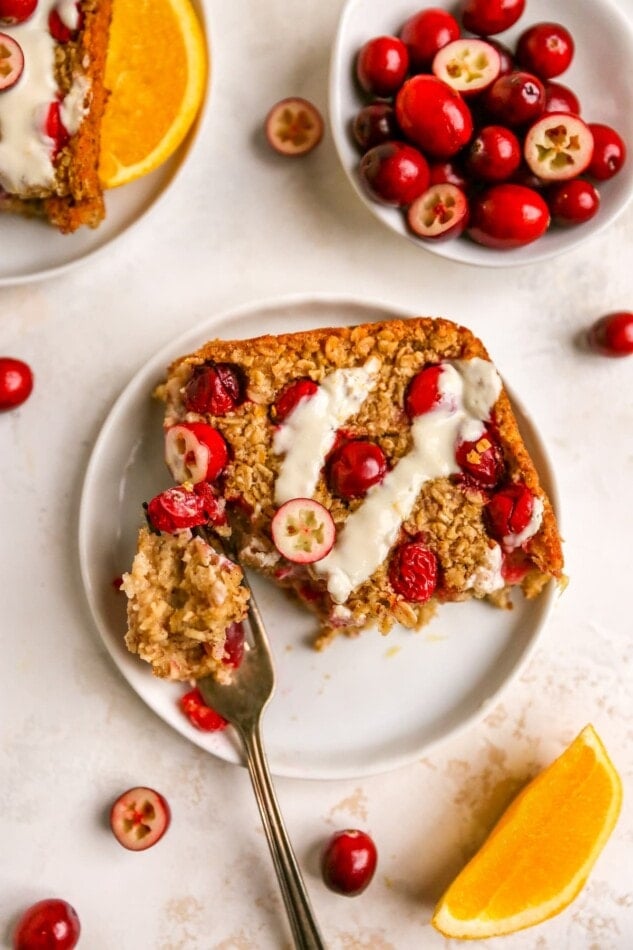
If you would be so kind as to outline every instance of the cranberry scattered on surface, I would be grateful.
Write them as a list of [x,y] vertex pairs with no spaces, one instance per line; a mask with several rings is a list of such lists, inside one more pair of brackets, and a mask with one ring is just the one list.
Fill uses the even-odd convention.
[[288,97],[275,104],[270,110],[265,121],[264,130],[268,142],[273,149],[285,157],[297,157],[305,155],[312,151],[321,141],[324,129],[323,119],[318,109],[309,101],[299,97]]
[[395,592],[410,602],[417,603],[425,603],[431,598],[437,586],[438,576],[438,566],[437,559],[433,551],[420,541],[411,541],[399,545],[392,554],[389,566],[389,580]]
[[613,357],[621,357],[633,354],[633,312],[627,311],[618,311],[603,316],[592,325],[587,334],[588,342],[592,349],[604,356]]
[[18,359],[10,357],[0,357],[0,411],[8,410],[17,407],[27,400],[33,390],[33,375],[29,366],[24,362]]
[[187,411],[202,414],[209,414],[223,416],[238,407],[244,400],[244,394],[243,375],[239,367],[229,363],[212,363],[199,366],[195,368],[184,390],[184,403]]
[[285,387],[277,398],[274,405],[274,421],[278,424],[283,423],[290,414],[302,400],[309,398],[315,394],[319,388],[317,383],[308,378],[300,378],[290,383]]
[[485,36],[502,32],[510,28],[521,16],[525,7],[525,0],[465,0],[462,5],[461,17],[464,28],[469,31],[478,35]]
[[50,898],[39,901],[27,909],[19,920],[13,936],[13,950],[73,950],[79,940],[81,929],[79,918],[74,908],[64,900],[56,898]]
[[387,471],[387,462],[383,450],[375,443],[364,440],[354,440],[344,444],[332,455],[328,469],[328,479],[332,491],[341,498],[346,499],[364,496],[370,487],[382,481]]
[[360,85],[365,92],[378,98],[387,98],[394,94],[405,79],[409,66],[409,54],[406,46],[400,38],[391,36],[382,36],[373,38],[366,42],[359,52],[356,63],[356,74]]
[[435,54],[446,44],[460,36],[460,28],[456,19],[444,9],[433,7],[422,10],[410,17],[405,23],[400,32],[400,37],[408,49],[412,70],[416,72],[420,72],[430,67]]
[[626,159],[626,146],[618,132],[610,126],[599,123],[589,123],[589,129],[593,137],[593,154],[587,169],[588,174],[600,181],[610,179],[620,170]]
[[412,203],[429,185],[429,172],[427,160],[416,148],[402,142],[392,141],[376,146],[368,151],[361,160],[359,172],[364,187],[371,197],[385,204],[401,207],[405,207]]
[[196,687],[182,696],[179,701],[179,705],[182,711],[187,717],[193,726],[201,731],[214,732],[224,730],[229,723],[222,716],[206,704],[200,690]]
[[170,808],[165,798],[155,790],[147,787],[134,787],[121,794],[112,805],[110,813],[110,825],[113,833],[119,843],[128,850],[137,851],[144,851],[156,844],[164,835],[169,827],[171,819]]
[[335,833],[326,844],[322,853],[321,862],[322,877],[327,887],[338,894],[346,896],[355,896],[363,892],[372,880],[377,864],[377,849],[371,837],[365,832],[353,828]]
[[34,13],[38,0],[0,0],[0,24],[12,25],[24,22]]
[[600,203],[600,196],[596,188],[588,181],[577,178],[571,180],[552,185],[546,194],[546,199],[550,209],[553,222],[560,226],[571,226],[579,224],[591,219],[598,211]]
[[499,491],[491,498],[486,507],[486,513],[491,534],[500,541],[512,535],[518,535],[527,527],[531,519],[534,506],[534,495],[527,486],[522,483],[515,483]]
[[570,32],[561,24],[549,22],[543,22],[534,25],[525,30],[518,39],[517,48],[517,59],[524,68],[534,73],[542,79],[550,79],[563,73],[569,66],[572,60],[574,52],[574,43]]
[[482,488],[491,489],[498,485],[504,473],[504,463],[502,451],[500,446],[490,431],[485,429],[480,438],[474,441],[464,441],[458,444],[456,451],[456,459],[461,468]]

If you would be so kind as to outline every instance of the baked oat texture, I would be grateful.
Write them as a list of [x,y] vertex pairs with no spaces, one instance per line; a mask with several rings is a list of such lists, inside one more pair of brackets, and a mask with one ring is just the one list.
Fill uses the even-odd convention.
[[128,629],[125,640],[128,649],[150,663],[156,676],[173,680],[190,680],[212,674],[220,681],[227,681],[231,678],[223,661],[226,631],[230,624],[240,622],[246,615],[248,592],[241,582],[243,576],[240,567],[215,550],[204,540],[185,530],[175,535],[151,533],[145,526],[139,531],[137,550],[130,572],[123,576],[122,588],[128,597]]
[[[392,466],[410,450],[410,424],[403,407],[405,392],[413,376],[426,365],[448,360],[490,359],[483,344],[469,330],[445,319],[418,318],[241,340],[214,340],[170,365],[166,382],[156,393],[166,402],[165,428],[182,421],[206,421],[219,429],[231,447],[232,460],[223,477],[223,491],[233,511],[233,524],[241,549],[241,560],[294,592],[318,616],[321,630],[316,646],[323,646],[339,629],[352,636],[371,624],[386,633],[395,622],[416,630],[430,619],[440,601],[484,596],[497,606],[510,607],[510,585],[485,596],[466,582],[487,557],[493,542],[487,533],[482,495],[446,477],[427,482],[401,532],[400,540],[424,536],[438,556],[443,578],[442,592],[423,605],[411,603],[396,594],[389,583],[387,562],[354,591],[344,605],[334,606],[318,582],[306,567],[289,566],[280,556],[271,540],[270,525],[275,509],[273,491],[281,460],[272,450],[274,423],[270,410],[281,390],[291,381],[304,376],[318,382],[335,369],[361,365],[373,354],[382,360],[378,385],[345,428],[350,437],[369,437],[380,445]],[[525,597],[537,596],[550,579],[562,580],[563,561],[560,538],[552,506],[520,434],[507,394],[503,388],[494,408],[498,437],[504,454],[507,482],[523,481],[544,504],[540,530],[523,546],[529,566],[521,584]],[[187,412],[183,399],[184,389],[195,368],[206,362],[237,364],[247,379],[247,399],[224,417]],[[313,497],[330,510],[338,530],[361,500],[343,501],[332,495],[322,474]]]

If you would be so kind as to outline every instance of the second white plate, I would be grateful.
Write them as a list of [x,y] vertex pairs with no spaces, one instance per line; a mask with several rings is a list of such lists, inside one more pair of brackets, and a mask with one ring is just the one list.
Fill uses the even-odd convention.
[[[277,690],[264,719],[265,739],[272,771],[278,775],[315,778],[343,778],[385,771],[416,759],[433,745],[477,718],[526,661],[556,596],[552,586],[535,602],[518,598],[514,611],[499,611],[479,602],[443,606],[431,624],[417,634],[396,628],[387,638],[369,630],[357,639],[340,638],[320,654],[311,649],[314,620],[275,589],[256,577],[252,582],[272,641],[277,671]],[[195,744],[232,763],[241,761],[230,731],[212,734],[195,731],[176,704],[186,687],[153,678],[149,667],[125,649],[125,596],[115,591],[111,582],[131,565],[138,526],[142,521],[141,503],[171,483],[163,461],[162,410],[150,396],[171,361],[213,337],[237,338],[327,326],[341,326],[410,315],[387,305],[340,298],[286,298],[258,304],[212,318],[161,350],[138,372],[116,402],[96,442],[85,478],[80,515],[80,560],[85,589],[99,632],[115,663],[139,696],[162,718]],[[538,434],[515,402],[520,426],[548,492],[554,493],[553,476]]]

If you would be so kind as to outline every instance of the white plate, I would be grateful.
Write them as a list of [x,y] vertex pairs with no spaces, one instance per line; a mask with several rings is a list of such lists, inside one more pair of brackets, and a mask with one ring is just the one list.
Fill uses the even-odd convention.
[[[329,102],[332,132],[341,163],[357,194],[370,211],[388,227],[428,251],[458,262],[487,266],[505,266],[530,263],[545,259],[572,248],[603,230],[620,214],[633,193],[633,160],[631,156],[615,177],[598,185],[601,198],[600,210],[592,220],[577,227],[552,229],[536,242],[517,249],[498,251],[483,247],[465,238],[436,243],[415,237],[407,229],[402,211],[373,202],[364,192],[358,176],[360,154],[351,136],[351,122],[363,103],[354,79],[354,62],[358,50],[371,37],[383,34],[398,34],[405,20],[425,5],[416,0],[348,0],[341,15],[331,60]],[[622,9],[611,0],[529,0],[524,14],[514,26],[495,37],[512,48],[521,32],[533,23],[544,21],[558,21],[570,29],[575,41],[575,55],[570,68],[557,79],[575,91],[582,105],[582,117],[589,122],[599,122],[614,126],[633,151],[633,80],[630,65],[633,60],[633,29]],[[454,0],[435,0],[432,4],[455,12]]]
[[[161,199],[183,166],[203,121],[209,88],[210,75],[208,75],[205,99],[193,128],[183,143],[169,160],[153,172],[132,183],[105,192],[106,217],[97,229],[81,228],[73,234],[63,235],[44,221],[7,213],[0,214],[0,286],[28,283],[65,272],[109,245],[142,219]],[[200,2],[193,2],[201,22],[205,28],[204,12]],[[208,55],[209,70],[212,61]]]
[[[277,691],[265,717],[265,738],[272,770],[279,775],[318,778],[341,778],[384,771],[415,759],[432,745],[478,717],[524,663],[555,599],[553,585],[534,603],[518,598],[514,611],[500,611],[479,602],[445,605],[431,624],[416,634],[397,628],[386,638],[371,630],[356,639],[340,638],[320,654],[309,646],[315,621],[261,578],[254,578],[254,588],[272,641],[278,676]],[[155,679],[147,666],[124,647],[125,597],[113,589],[112,580],[131,565],[143,502],[171,483],[163,461],[161,407],[149,396],[172,359],[191,351],[211,337],[238,338],[325,326],[340,326],[410,315],[390,306],[345,298],[313,297],[266,302],[214,317],[164,348],[137,373],[114,405],[95,445],[86,475],[81,504],[79,541],[82,576],[88,600],[104,643],[129,684],[156,713],[195,744],[230,762],[240,761],[229,731],[209,735],[193,729],[175,704],[184,686]],[[523,432],[548,491],[553,492],[553,477],[539,438],[523,412],[517,411]]]

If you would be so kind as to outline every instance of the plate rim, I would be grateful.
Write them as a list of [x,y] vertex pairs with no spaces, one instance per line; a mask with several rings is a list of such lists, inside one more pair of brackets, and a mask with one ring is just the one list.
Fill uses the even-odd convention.
[[[90,495],[95,475],[101,464],[102,450],[120,413],[139,389],[149,394],[148,384],[160,365],[166,366],[173,360],[176,349],[183,352],[202,343],[213,326],[230,324],[263,311],[277,311],[301,306],[336,307],[352,306],[367,309],[369,314],[382,310],[393,314],[394,319],[405,319],[417,316],[410,308],[386,300],[345,293],[315,292],[265,297],[224,309],[186,329],[156,351],[136,369],[105,415],[85,466],[79,502],[77,535],[79,564],[84,598],[89,608],[93,625],[110,658],[127,685],[153,714],[193,744],[229,764],[244,766],[238,744],[231,739],[229,733],[202,733],[193,729],[181,715],[169,717],[136,686],[131,677],[131,670],[138,670],[137,659],[130,654],[119,655],[97,601],[88,564]],[[269,762],[274,776],[310,780],[333,780],[350,779],[386,773],[417,761],[479,722],[493,703],[497,703],[525,669],[538,645],[560,593],[558,585],[551,580],[539,598],[539,618],[531,635],[509,672],[493,692],[488,695],[465,717],[440,735],[424,742],[415,749],[409,749],[364,765],[347,769],[337,766],[328,769],[318,765],[306,768],[305,763],[295,764]],[[529,439],[535,442],[540,459],[539,476],[543,481],[560,525],[558,488],[549,454],[536,425],[522,403],[504,381],[504,385],[521,420],[529,426]],[[151,687],[163,681],[148,679]],[[229,747],[224,749],[228,737]]]

